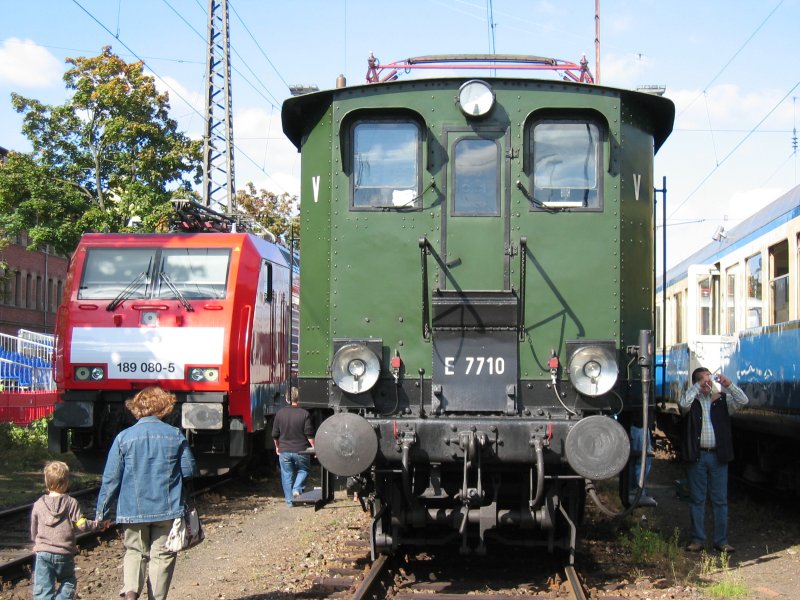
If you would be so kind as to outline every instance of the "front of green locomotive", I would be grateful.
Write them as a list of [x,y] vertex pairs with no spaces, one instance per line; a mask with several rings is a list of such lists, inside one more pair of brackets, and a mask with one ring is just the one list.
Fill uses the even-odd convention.
[[585,84],[497,77],[480,79],[442,78],[347,87],[288,99],[283,108],[284,131],[301,151],[302,170],[299,388],[301,406],[330,413],[317,432],[317,456],[332,474],[350,477],[349,485],[371,504],[373,552],[389,552],[400,546],[459,543],[462,552],[486,552],[495,542],[565,548],[573,553],[588,482],[617,476],[628,463],[630,445],[625,424],[647,396],[653,297],[653,155],[671,131],[674,108],[665,98]]

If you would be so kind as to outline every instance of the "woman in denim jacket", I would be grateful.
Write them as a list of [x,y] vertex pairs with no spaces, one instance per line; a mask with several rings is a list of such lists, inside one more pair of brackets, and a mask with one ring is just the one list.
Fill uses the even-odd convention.
[[126,407],[138,421],[134,426],[124,430],[117,435],[109,452],[102,479],[102,484],[97,503],[96,515],[100,521],[107,518],[116,499],[116,522],[122,526],[124,534],[123,585],[120,595],[127,600],[137,599],[144,589],[146,566],[149,560],[149,583],[150,597],[159,600],[166,600],[174,569],[176,554],[165,549],[164,545],[175,518],[183,516],[185,509],[183,498],[183,479],[197,474],[197,466],[184,435],[179,429],[160,421],[172,412],[176,397],[159,387],[147,387],[126,402]]

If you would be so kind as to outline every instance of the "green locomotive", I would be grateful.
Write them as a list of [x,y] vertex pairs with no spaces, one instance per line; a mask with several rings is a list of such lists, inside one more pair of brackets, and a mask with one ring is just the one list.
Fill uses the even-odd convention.
[[630,415],[649,403],[650,333],[653,323],[654,215],[653,156],[672,130],[673,102],[657,96],[574,82],[495,76],[399,80],[334,89],[288,99],[283,106],[283,130],[301,152],[302,182],[299,388],[301,405],[329,416],[317,431],[317,454],[324,468],[343,477],[371,505],[373,553],[390,552],[400,546],[460,543],[462,552],[487,552],[487,544],[506,543],[574,549],[588,483],[627,472]]

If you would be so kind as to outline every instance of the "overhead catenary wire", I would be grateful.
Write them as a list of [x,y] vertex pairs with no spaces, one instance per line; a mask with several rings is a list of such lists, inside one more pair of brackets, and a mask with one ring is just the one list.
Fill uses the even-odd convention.
[[[167,80],[157,73],[151,66],[120,38],[116,37],[105,24],[100,21],[93,13],[86,8],[77,0],[71,1],[104,30],[113,37],[135,58],[147,66],[150,71],[160,80],[180,99],[196,114],[202,119],[206,117],[188,100],[179,91],[169,84]],[[235,143],[233,145],[237,152],[262,173],[285,194],[289,192],[278,182],[254,159]]]
[[703,90],[694,97],[678,114],[675,118],[679,117],[688,109],[702,96],[707,93],[709,87],[713,84],[744,49],[784,2],[786,0],[780,0],[777,4],[755,29],[750,35],[739,47],[736,51],[703,88]]
[[[233,71],[239,75],[247,84],[269,104],[273,106],[281,104],[270,91],[266,85],[251,68],[248,61],[244,60],[232,43],[231,48],[234,53],[241,61],[257,82],[258,82],[269,97],[265,95],[240,71],[234,66],[231,67]],[[166,6],[176,14],[181,21],[203,41],[207,42],[205,35],[200,32],[178,11],[170,4],[169,0],[162,0]]]
[[715,164],[719,165],[719,162],[717,152],[716,143],[714,135],[714,130],[711,121],[711,116],[709,107],[708,102],[708,95],[704,92],[704,96],[705,102],[706,112],[709,125],[709,132],[711,137],[712,147],[714,154]]
[[721,159],[716,165],[695,187],[687,196],[672,212],[668,217],[668,220],[678,212],[726,161],[745,143],[767,118],[769,118],[772,114],[794,91],[800,84],[800,79],[784,95],[767,113],[755,126],[751,128],[745,136],[730,150],[726,156]]
[[268,56],[260,44],[247,26],[245,20],[240,17],[233,4],[229,4],[231,10],[237,18],[258,49],[261,54],[272,68],[277,76],[281,80],[288,90],[290,90],[290,86],[286,81],[277,68]]

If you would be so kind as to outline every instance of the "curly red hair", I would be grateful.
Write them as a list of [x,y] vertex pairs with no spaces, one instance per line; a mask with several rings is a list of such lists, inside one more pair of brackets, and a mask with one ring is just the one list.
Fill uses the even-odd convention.
[[157,386],[151,386],[141,390],[132,398],[128,399],[125,403],[126,408],[130,411],[137,420],[146,416],[153,416],[162,419],[171,413],[176,402],[176,396]]

